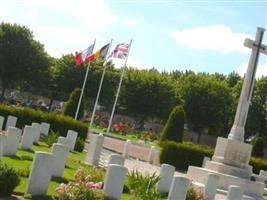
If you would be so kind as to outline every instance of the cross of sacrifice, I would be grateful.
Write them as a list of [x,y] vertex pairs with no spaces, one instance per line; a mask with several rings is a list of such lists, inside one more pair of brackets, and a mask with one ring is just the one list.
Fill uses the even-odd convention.
[[267,46],[263,44],[262,43],[265,29],[259,27],[257,30],[255,41],[246,38],[243,45],[249,48],[253,50],[252,51],[249,62],[242,89],[237,109],[233,126],[232,126],[229,136],[228,134],[228,139],[236,140],[244,142],[244,129],[246,121],[250,103],[254,85],[255,83],[255,76],[258,62],[260,53],[267,55]]

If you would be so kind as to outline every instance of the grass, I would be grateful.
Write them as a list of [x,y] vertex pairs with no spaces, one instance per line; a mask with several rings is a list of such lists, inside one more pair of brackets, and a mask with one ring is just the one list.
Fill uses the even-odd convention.
[[[55,191],[55,190],[59,185],[60,183],[72,180],[74,179],[74,174],[76,170],[80,167],[84,165],[83,162],[85,160],[86,154],[87,153],[71,152],[68,159],[66,169],[65,167],[64,173],[62,178],[53,178],[50,183],[48,190],[48,196],[52,199],[57,195]],[[7,164],[19,171],[19,170],[30,171],[32,166],[32,161],[34,157],[34,151],[39,151],[50,152],[51,150],[45,143],[39,142],[38,145],[34,145],[33,147],[33,151],[30,151],[20,150],[17,152],[17,156],[9,156],[11,157],[6,156],[1,158],[2,161]],[[21,181],[18,187],[15,188],[14,194],[22,196],[25,194],[27,187],[28,181],[28,177],[24,177],[20,176]],[[123,194],[122,199],[123,200],[132,200],[133,198],[131,195],[127,194]],[[0,198],[0,200],[13,200],[17,199],[12,197],[9,197],[5,198]],[[88,171],[92,173],[94,172],[93,169],[88,166]]]
[[[111,133],[113,132],[108,133],[104,132],[104,129],[100,129],[100,128],[93,127],[91,130],[98,133],[103,133],[103,135],[108,136],[114,137],[114,138],[126,140],[130,140],[135,143],[140,143],[140,139],[137,138],[135,134],[129,133],[125,134],[125,135],[118,133]],[[157,146],[159,147],[158,143],[156,142],[146,142],[144,143],[148,146]]]
[[[2,158],[2,161],[18,170],[28,169],[30,170],[32,165],[32,161],[30,161],[30,157],[32,160],[34,156],[34,152],[22,150],[17,151],[17,156],[5,157]],[[81,165],[81,164],[85,159],[86,153],[70,152],[69,157],[67,162],[67,166],[64,171],[63,180],[72,180],[75,172]],[[23,177],[19,177],[21,181],[19,186],[15,188],[15,193],[18,194],[24,194],[27,188],[28,180],[28,178]],[[63,179],[52,179],[49,186],[48,193],[49,195],[54,196],[56,195],[55,190],[62,181],[61,180]],[[50,148],[44,143],[39,143],[39,145],[34,145],[33,150],[35,151],[39,151],[50,152]],[[6,198],[0,198],[0,199],[1,200]]]

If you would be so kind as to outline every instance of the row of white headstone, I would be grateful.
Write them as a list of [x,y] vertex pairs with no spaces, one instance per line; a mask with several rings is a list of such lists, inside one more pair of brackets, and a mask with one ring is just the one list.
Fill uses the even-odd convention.
[[[174,175],[175,171],[175,167],[167,164],[161,164],[160,178],[157,184],[156,188],[158,192],[168,194],[168,200],[185,200],[186,198],[187,192],[191,184],[191,180],[184,176],[180,176]],[[120,199],[123,191],[124,183],[128,169],[124,166],[125,156],[113,154],[110,158],[109,163],[104,182],[104,186],[103,191],[105,195],[109,198],[113,199],[118,200]],[[219,180],[219,176],[215,174],[209,174],[207,181],[204,187],[204,196],[211,200],[214,200],[216,193]],[[231,185],[229,188],[227,195],[227,200],[241,200],[242,198],[243,192],[239,186]]]
[[4,117],[0,116],[0,126],[2,133],[1,135],[0,133],[0,157],[5,156],[3,155],[10,156],[15,156],[17,152],[18,148],[29,150],[31,150],[33,145],[33,144],[38,142],[41,134],[47,135],[49,131],[50,127],[50,124],[43,122],[41,124],[37,123],[32,123],[31,127],[27,125],[22,130],[18,128],[16,128],[17,118],[17,117],[12,116],[8,116],[6,124],[6,130],[2,131],[3,124],[4,120]]
[[[163,164],[161,168],[160,176],[160,180],[157,186],[157,190],[162,193],[168,193],[169,195],[168,199],[172,200],[175,199],[184,199],[189,186],[190,180],[185,177],[174,176],[175,171],[174,167],[169,165]],[[93,166],[98,166],[99,162],[104,141],[104,137],[102,134],[98,134],[90,143],[88,147],[86,159],[86,163]],[[111,155],[108,164],[108,174],[110,170],[115,172],[116,173],[115,164],[123,167],[125,160],[129,155],[129,150],[131,145],[131,141],[126,141],[124,145],[124,149],[122,155]],[[205,187],[204,192],[211,200],[215,198],[219,177],[215,174],[210,174]],[[110,193],[109,196],[115,199],[119,199],[123,185],[119,187],[118,184],[114,185],[110,184],[110,188],[108,184],[104,189],[105,194]],[[234,199],[237,200],[242,198],[243,193],[239,186],[230,186],[229,188],[228,197],[226,197],[230,200]],[[148,158],[148,162],[153,163],[155,156],[157,152],[155,147],[151,147]],[[116,177],[116,181],[120,177],[123,179],[125,175],[124,170],[120,168],[120,176],[119,174],[107,175],[107,177]],[[263,180],[267,180],[267,172],[262,170],[261,171],[259,177]],[[207,157],[204,157],[202,165],[204,167],[206,163],[211,158]],[[118,181],[123,183],[123,180]],[[116,190],[116,187],[121,188]],[[109,169],[111,165],[111,169]]]
[[66,137],[59,137],[57,143],[54,143],[52,147],[51,153],[43,152],[35,152],[35,157],[33,161],[28,183],[27,193],[34,195],[42,195],[46,194],[52,177],[62,177],[64,172],[65,167],[69,156],[69,152],[74,150],[75,145],[78,133],[72,130],[68,130]]

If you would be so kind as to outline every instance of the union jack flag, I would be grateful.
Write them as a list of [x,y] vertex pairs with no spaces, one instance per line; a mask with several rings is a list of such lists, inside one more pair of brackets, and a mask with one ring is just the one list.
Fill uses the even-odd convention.
[[129,45],[125,43],[122,43],[118,44],[111,54],[110,57],[114,58],[125,59],[126,59],[126,58],[128,54],[129,49]]

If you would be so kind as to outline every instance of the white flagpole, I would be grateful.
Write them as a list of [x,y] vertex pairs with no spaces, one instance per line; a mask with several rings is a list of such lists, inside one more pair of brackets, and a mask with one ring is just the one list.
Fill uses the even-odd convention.
[[115,110],[118,98],[120,91],[123,78],[125,72],[126,66],[128,59],[129,55],[132,42],[132,38],[129,43],[128,52],[127,57],[126,57],[122,73],[120,79],[119,85],[117,91],[114,103],[112,111],[109,122],[108,127],[106,132],[109,133],[110,131],[110,130],[112,123]]
[[[106,62],[105,60],[104,65],[103,63],[104,66],[100,82],[97,95],[93,110],[90,122],[89,131],[92,128],[94,120],[96,110],[97,104],[98,106],[98,101],[99,97],[102,87],[103,80],[105,75],[106,69],[107,67]],[[109,48],[105,57],[105,59],[106,60],[109,53],[112,43],[113,39],[111,39],[110,43]]]
[[[87,66],[87,68],[85,76],[83,83],[82,89],[81,92],[78,103],[75,115],[75,120],[77,120],[78,115],[80,107],[81,102],[83,95],[85,87],[87,80],[89,69],[90,65],[90,61]],[[94,50],[95,42],[96,44],[96,40],[95,38],[93,46],[93,50]]]

